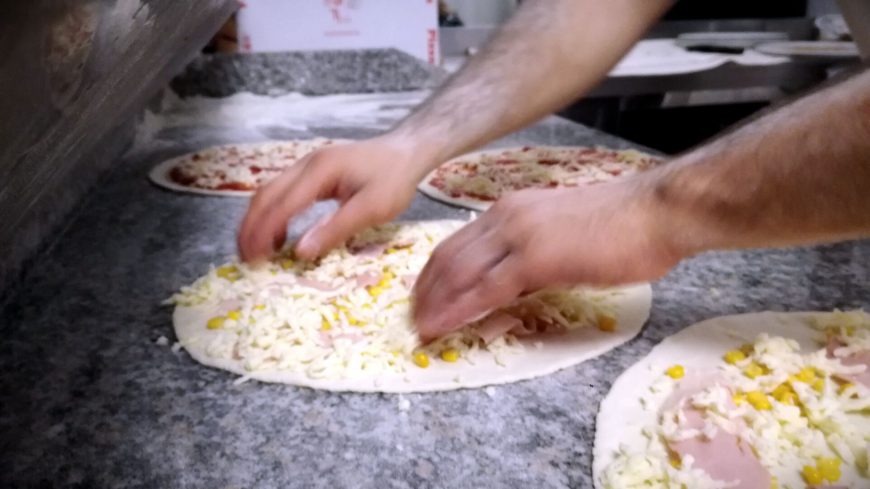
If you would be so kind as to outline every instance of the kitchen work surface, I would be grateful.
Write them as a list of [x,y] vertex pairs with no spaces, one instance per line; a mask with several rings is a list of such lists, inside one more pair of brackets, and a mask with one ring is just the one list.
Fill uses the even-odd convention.
[[[243,93],[220,99],[166,97],[160,109],[144,117],[132,149],[78,210],[52,247],[34,264],[0,312],[0,434],[0,487],[168,488],[173,487],[249,488],[471,488],[488,487],[591,488],[591,453],[598,404],[614,379],[665,337],[694,322],[717,315],[767,310],[790,311],[870,306],[870,242],[788,250],[710,253],[685,262],[655,285],[650,321],[637,339],[597,359],[542,378],[493,388],[413,395],[341,394],[253,382],[235,384],[236,376],[195,363],[184,351],[173,351],[172,310],[160,302],[235,252],[235,234],[248,200],[174,194],[151,185],[145,175],[161,160],[213,144],[311,136],[361,138],[380,133],[427,94],[421,91],[315,97],[289,93],[273,99]],[[498,142],[497,146],[531,144],[632,146],[625,142],[560,119],[550,118]],[[402,219],[468,218],[469,212],[437,203],[419,194]],[[324,202],[294,222],[289,231],[294,235],[335,206]]]

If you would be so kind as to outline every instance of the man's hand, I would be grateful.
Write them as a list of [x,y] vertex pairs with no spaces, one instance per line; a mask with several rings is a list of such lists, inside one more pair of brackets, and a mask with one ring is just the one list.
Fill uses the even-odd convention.
[[669,238],[650,186],[643,175],[618,182],[573,189],[523,191],[504,197],[478,219],[438,246],[416,283],[415,317],[421,339],[427,341],[450,332],[484,312],[507,304],[523,293],[551,286],[575,284],[612,285],[653,280],[663,275],[685,255]]
[[[363,228],[392,219],[410,203],[416,183],[437,165],[526,125],[574,100],[594,86],[669,5],[673,0],[556,0],[549,2],[526,2],[486,47],[424,103],[386,135],[374,140],[321,150],[303,160],[257,193],[243,222],[237,242],[244,261],[262,259],[284,243],[287,221],[317,200],[336,198],[343,204],[337,214],[307,232],[296,247],[301,257],[312,258],[329,250]],[[557,72],[571,73],[571,76],[552,76]]]
[[374,139],[326,148],[308,155],[256,193],[242,223],[238,238],[238,246],[242,260],[253,261],[267,257],[284,244],[288,220],[319,200],[337,199],[341,206],[336,212],[310,229],[297,244],[296,253],[303,258],[312,259],[341,243],[362,229],[391,220],[405,209],[413,198],[417,183],[432,165],[421,148],[395,138],[381,137]]

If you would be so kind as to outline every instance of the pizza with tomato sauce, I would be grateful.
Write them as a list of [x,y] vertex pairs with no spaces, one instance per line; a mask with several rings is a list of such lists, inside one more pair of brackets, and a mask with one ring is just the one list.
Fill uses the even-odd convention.
[[433,171],[421,182],[419,189],[425,194],[439,201],[476,210],[485,210],[502,196],[513,191],[532,188],[563,188],[600,183],[641,172],[659,164],[662,159],[634,150],[619,150],[600,147],[526,147],[490,150],[464,155],[449,161]]
[[342,143],[347,141],[321,138],[307,140],[274,141],[249,144],[231,144],[212,147],[165,161],[158,165],[150,172],[149,177],[155,184],[171,190],[209,195],[250,196],[260,187],[277,176],[309,153],[328,146]]

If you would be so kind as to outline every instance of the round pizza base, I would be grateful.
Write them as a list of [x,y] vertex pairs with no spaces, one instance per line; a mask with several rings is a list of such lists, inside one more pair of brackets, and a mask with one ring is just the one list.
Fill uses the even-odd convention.
[[211,196],[230,197],[250,197],[256,192],[252,191],[228,190],[215,190],[186,186],[174,182],[169,176],[172,169],[178,162],[192,155],[194,153],[189,153],[184,155],[165,161],[152,168],[148,175],[150,181],[160,187],[177,192],[184,193],[188,193]]
[[[333,391],[401,393],[443,391],[509,383],[543,376],[574,365],[608,352],[636,336],[648,318],[651,305],[652,293],[649,283],[616,289],[622,294],[613,297],[618,325],[616,332],[602,332],[595,328],[584,328],[564,334],[542,335],[523,341],[525,352],[503,355],[506,366],[499,366],[489,352],[480,352],[472,364],[463,359],[455,363],[434,362],[427,368],[411,368],[407,373],[384,375],[376,378],[366,377],[339,379],[315,379],[301,373],[273,370],[247,372],[239,361],[211,357],[205,352],[213,332],[204,327],[208,319],[218,315],[218,311],[208,306],[188,307],[176,307],[172,318],[178,340],[194,359],[202,364],[226,370],[260,381],[282,383]],[[538,341],[543,344],[539,349],[533,344]]]
[[666,369],[677,363],[684,366],[687,370],[712,370],[720,364],[724,352],[755,341],[760,332],[795,339],[804,351],[811,351],[819,348],[817,331],[810,326],[809,321],[812,317],[823,317],[831,313],[804,312],[792,313],[762,312],[718,317],[695,324],[667,338],[651,350],[648,355],[621,374],[614,383],[610,391],[601,403],[597,417],[593,454],[593,476],[596,489],[602,489],[601,478],[604,471],[613,461],[621,446],[626,447],[631,452],[644,452],[647,440],[640,430],[656,423],[658,414],[656,409],[644,410],[639,399],[645,389],[652,385]]
[[430,172],[418,186],[418,190],[425,195],[437,201],[454,206],[482,212],[489,209],[495,201],[489,202],[484,202],[463,197],[453,197],[444,193],[439,189],[431,185],[429,181],[433,176]]
[[[418,190],[425,195],[433,199],[450,205],[483,212],[489,209],[496,201],[491,201],[487,202],[474,199],[467,197],[453,197],[433,186],[428,182],[436,175],[437,168],[427,174],[424,178],[418,185]],[[507,148],[499,148],[479,151],[462,155],[452,159],[444,163],[445,165],[457,159],[470,159],[479,157],[496,156],[508,151],[522,152],[523,147],[509,147]],[[581,146],[534,146],[533,148],[551,151],[570,150],[577,150]],[[621,151],[625,149],[616,149],[606,148],[613,151]]]
[[[211,146],[192,152],[181,155],[162,162],[152,168],[148,175],[150,181],[160,187],[177,192],[222,197],[252,197],[257,190],[214,190],[182,185],[170,179],[170,171],[180,162],[200,152],[221,148],[231,147],[240,148],[257,148],[264,151],[270,147],[283,145],[296,142],[306,142],[306,140],[290,140],[284,141],[270,140],[253,143],[229,144]],[[350,140],[336,139],[332,143],[344,143]]]

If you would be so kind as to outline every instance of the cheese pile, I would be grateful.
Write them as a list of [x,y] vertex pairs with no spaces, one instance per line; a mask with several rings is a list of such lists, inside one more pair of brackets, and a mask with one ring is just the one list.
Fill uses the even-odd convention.
[[[458,221],[434,221],[422,223],[391,224],[369,229],[314,263],[295,259],[289,246],[276,259],[257,267],[235,262],[220,266],[170,298],[168,302],[179,307],[214,309],[214,315],[204,324],[201,339],[208,342],[206,352],[211,357],[239,362],[248,371],[293,371],[318,379],[334,379],[375,376],[386,373],[402,374],[416,368],[426,368],[437,362],[475,361],[484,350],[492,355],[501,364],[506,354],[522,352],[523,345],[512,334],[505,334],[485,344],[475,332],[480,320],[423,347],[412,325],[410,297],[413,283],[437,244],[466,223]],[[600,317],[609,317],[610,306],[605,297],[563,292],[544,291],[524,297],[509,307],[522,313],[527,307],[568,330],[597,324]]]
[[[870,351],[870,316],[860,311],[835,313],[815,322],[820,349],[803,354],[797,342],[788,338],[761,334],[754,343],[724,352],[714,374],[705,372],[709,385],[676,406],[661,411],[657,425],[644,428],[646,452],[631,453],[625,448],[605,470],[601,480],[604,488],[728,488],[728,481],[714,481],[705,472],[694,467],[695,461],[688,457],[681,459],[668,449],[667,441],[677,441],[699,436],[712,439],[718,430],[724,430],[746,443],[770,475],[773,488],[800,488],[830,485],[849,487],[870,487],[868,464],[870,440],[870,390],[863,384],[850,382],[849,378],[865,371],[865,366],[843,361],[851,355]],[[699,374],[679,364],[665,370],[641,398],[645,410],[659,410],[684,377]],[[679,421],[687,406],[700,411],[704,418],[704,429],[681,429]]]

